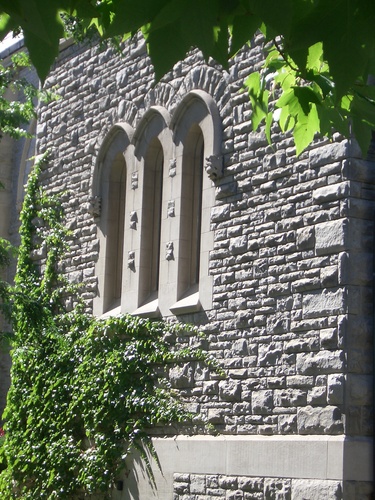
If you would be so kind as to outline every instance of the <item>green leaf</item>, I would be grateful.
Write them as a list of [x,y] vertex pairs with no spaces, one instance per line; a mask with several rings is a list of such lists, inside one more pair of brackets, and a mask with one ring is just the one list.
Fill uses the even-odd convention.
[[312,141],[314,137],[315,133],[319,132],[319,117],[315,105],[312,105],[310,113],[307,115],[304,114],[299,116],[295,126],[293,130],[293,135],[296,147],[296,154],[299,155]]
[[320,88],[322,92],[323,98],[325,98],[329,95],[333,93],[335,88],[333,82],[326,76],[322,74],[316,73],[313,71],[308,71],[307,74],[307,78],[311,81],[315,82]]
[[311,103],[320,104],[321,102],[320,96],[310,87],[293,87],[293,91],[295,95],[298,100],[302,110],[305,115],[309,115],[311,107],[310,105]]
[[319,114],[320,129],[320,133],[329,137],[332,135],[332,131],[334,130],[341,133],[342,135],[347,136],[349,135],[349,122],[344,113],[340,113],[339,109],[335,109],[334,107],[321,105],[322,106],[317,106],[318,116]]
[[281,107],[281,111],[279,117],[279,124],[282,131],[285,132],[290,129],[293,128],[295,121],[293,117],[290,114],[287,106]]
[[306,65],[307,69],[319,71],[323,60],[323,47],[321,42],[318,42],[310,47],[308,51],[307,63]]
[[104,7],[109,10],[110,24],[105,28],[105,33],[107,37],[118,35],[122,35],[131,32],[133,33],[142,27],[144,27],[154,19],[162,9],[168,5],[168,0],[140,0],[136,2],[133,0],[114,0],[109,4],[105,4]]
[[59,42],[60,38],[64,36],[64,29],[59,14],[59,5],[58,0],[50,0],[48,3],[43,0],[15,0],[12,5],[7,5],[5,10],[23,30],[26,44],[29,50],[31,60],[36,68],[40,78],[43,82],[48,73],[50,67],[58,54]]
[[255,15],[250,12],[247,12],[240,15],[235,16],[233,20],[231,32],[232,37],[231,40],[230,57],[237,53],[253,36],[256,31],[260,27],[261,23],[261,19]]
[[218,27],[214,28],[214,45],[212,51],[212,57],[218,62],[226,69],[228,68],[228,61],[229,43],[228,26],[226,23],[222,23],[222,25]]
[[292,24],[293,14],[293,0],[279,0],[276,2],[273,0],[249,0],[249,5],[252,12],[257,16],[270,28],[278,32],[288,33]]
[[183,0],[179,2],[170,2],[166,4],[144,30],[150,55],[155,68],[156,78],[160,79],[176,63],[185,57],[187,51],[197,46],[201,49],[206,57],[215,53],[225,65],[227,60],[227,54],[224,58],[221,54],[225,32],[224,26],[223,33],[219,34],[217,21],[218,13],[218,0],[207,0],[203,3],[199,0]]
[[258,128],[260,123],[267,117],[268,111],[268,107],[269,91],[263,88],[263,83],[264,83],[259,72],[255,72],[250,75],[246,80],[244,84],[248,91],[249,95],[252,105],[252,126],[254,131]]
[[362,151],[363,155],[366,156],[370,144],[372,131],[375,129],[375,103],[358,95],[354,95],[351,105],[351,109],[350,110],[352,114],[353,131]]
[[372,134],[372,128],[365,122],[358,117],[354,116],[352,120],[353,131],[356,139],[361,149],[363,157],[366,158],[369,148],[371,140]]
[[353,115],[354,116],[359,119],[375,128],[375,102],[365,98],[355,93],[352,100],[350,109]]
[[5,13],[1,13],[0,16],[0,39],[2,39],[15,27],[11,17],[7,14]]
[[[207,59],[212,53],[215,43],[215,30],[219,13],[218,10],[219,0],[189,0],[187,4],[187,8],[183,13],[180,21],[181,25],[181,31],[183,39],[192,47],[199,47]],[[227,55],[224,62],[226,65],[227,59]]]
[[270,111],[267,115],[266,119],[265,130],[267,139],[269,144],[271,144],[271,127],[273,120],[273,115]]
[[375,101],[375,86],[373,85],[354,85],[353,87],[353,91],[358,95],[365,98]]

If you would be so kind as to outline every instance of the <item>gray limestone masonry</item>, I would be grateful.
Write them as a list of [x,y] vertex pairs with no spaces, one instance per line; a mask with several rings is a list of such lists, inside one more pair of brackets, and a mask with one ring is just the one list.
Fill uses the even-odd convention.
[[268,478],[219,475],[174,474],[174,495],[173,500],[190,500],[193,498],[197,500],[307,500],[341,500],[343,497],[340,482],[336,481],[302,480],[298,479]]
[[[371,434],[372,252],[375,199],[375,164],[361,160],[357,145],[335,134],[333,143],[320,138],[297,158],[291,136],[285,136],[274,126],[270,145],[263,131],[252,132],[250,101],[242,88],[245,79],[254,68],[259,68],[263,58],[262,45],[257,42],[239,52],[225,72],[211,61],[206,64],[197,50],[192,52],[158,83],[154,85],[153,69],[146,54],[144,41],[138,36],[127,43],[121,57],[112,49],[87,45],[67,47],[45,83],[61,98],[40,106],[37,136],[39,153],[51,149],[51,158],[41,180],[52,193],[64,193],[62,200],[71,234],[70,248],[64,262],[65,273],[74,282],[84,284],[82,295],[90,312],[97,292],[96,264],[100,252],[96,221],[90,201],[94,167],[99,148],[111,127],[118,122],[129,123],[135,129],[150,106],[162,106],[172,114],[185,95],[191,90],[200,89],[211,95],[217,104],[222,125],[223,176],[215,181],[216,200],[211,209],[211,224],[214,240],[209,259],[209,269],[213,282],[212,308],[201,313],[186,315],[183,319],[199,324],[207,336],[206,347],[226,371],[226,379],[212,375],[198,363],[188,363],[171,371],[171,381],[194,410],[213,424],[221,434],[317,434],[362,436]],[[313,480],[187,475],[175,476],[174,500],[242,499],[342,499],[341,485],[336,481],[317,482]]]

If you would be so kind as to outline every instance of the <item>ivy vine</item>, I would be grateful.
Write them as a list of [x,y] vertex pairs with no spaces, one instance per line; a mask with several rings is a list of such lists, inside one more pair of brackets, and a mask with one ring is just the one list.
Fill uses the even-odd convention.
[[[14,334],[12,345],[12,382],[4,415],[5,433],[0,455],[0,493],[2,499],[63,499],[86,498],[101,491],[100,498],[110,498],[113,485],[124,466],[124,460],[132,448],[138,448],[144,458],[147,451],[154,452],[147,430],[154,425],[188,421],[191,417],[168,383],[168,366],[193,359],[215,366],[199,348],[180,347],[173,341],[166,341],[182,334],[198,335],[195,329],[186,325],[157,322],[127,315],[105,319],[98,319],[84,313],[84,308],[78,304],[73,311],[67,312],[64,307],[65,298],[72,293],[72,288],[57,270],[64,251],[67,233],[63,221],[63,213],[59,201],[46,195],[38,181],[45,158],[41,158],[36,163],[28,184],[21,217],[21,240],[15,284],[10,296]],[[37,266],[33,257],[35,250],[45,249],[42,265]]]

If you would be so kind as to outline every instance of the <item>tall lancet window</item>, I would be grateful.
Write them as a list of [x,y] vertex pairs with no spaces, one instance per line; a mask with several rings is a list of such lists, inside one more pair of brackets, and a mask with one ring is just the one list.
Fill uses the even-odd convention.
[[175,315],[188,314],[212,308],[212,278],[209,271],[209,265],[210,253],[213,248],[213,234],[210,221],[212,208],[215,204],[215,188],[214,181],[222,174],[221,139],[221,120],[215,103],[209,95],[200,90],[194,90],[185,96],[174,113],[171,123],[175,148],[176,164],[176,181],[181,194],[180,199],[176,198],[176,216],[180,218],[175,252],[177,265],[176,288],[176,301],[169,306],[169,310]]
[[100,148],[94,171],[90,211],[97,224],[98,232],[99,254],[95,267],[97,278],[97,295],[94,299],[93,306],[93,313],[99,316],[105,313],[109,315],[118,314],[121,309],[121,301],[124,288],[124,277],[126,245],[126,216],[129,186],[128,176],[132,158],[130,142],[133,133],[130,126],[120,123],[113,126],[104,139]]
[[198,125],[194,124],[189,131],[186,140],[183,152],[182,175],[181,210],[180,243],[181,241],[180,256],[180,279],[178,284],[180,297],[187,291],[193,291],[199,286],[200,266],[201,230],[202,196],[203,168],[203,156],[204,146],[203,135]]
[[121,299],[123,258],[124,236],[125,199],[126,189],[126,166],[123,154],[119,153],[115,158],[109,173],[108,186],[108,200],[106,232],[106,255],[104,293],[104,312],[119,306]]
[[163,150],[160,141],[155,137],[150,143],[147,150],[144,161],[144,177],[142,219],[142,238],[140,268],[140,303],[151,301],[157,298],[159,286],[160,247],[161,231],[162,196],[163,194]]

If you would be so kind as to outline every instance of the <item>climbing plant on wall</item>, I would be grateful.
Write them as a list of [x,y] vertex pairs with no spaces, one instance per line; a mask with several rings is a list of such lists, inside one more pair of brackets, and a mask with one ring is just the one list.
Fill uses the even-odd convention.
[[[56,270],[63,251],[66,234],[61,206],[58,199],[46,195],[39,185],[38,179],[45,159],[41,159],[36,164],[29,180],[21,217],[21,242],[14,288],[11,293],[14,334],[12,349],[12,382],[5,412],[5,438],[1,450],[1,464],[5,468],[0,475],[0,495],[2,499],[27,499],[82,498],[101,491],[100,498],[110,498],[112,485],[124,465],[124,460],[134,446],[146,457],[146,449],[153,454],[153,447],[146,430],[155,425],[186,421],[192,418],[167,382],[168,367],[187,360],[214,365],[199,348],[179,348],[173,339],[177,336],[198,334],[193,327],[152,321],[130,316],[97,319],[83,312],[83,307],[79,303],[70,313],[64,309],[64,298],[73,292],[72,287]],[[38,267],[32,257],[36,250],[45,257]]]

